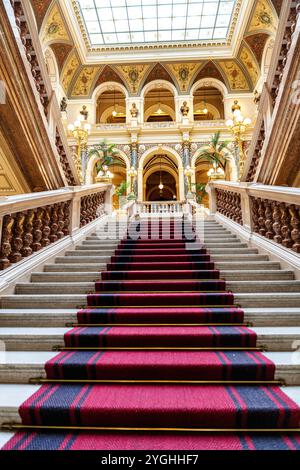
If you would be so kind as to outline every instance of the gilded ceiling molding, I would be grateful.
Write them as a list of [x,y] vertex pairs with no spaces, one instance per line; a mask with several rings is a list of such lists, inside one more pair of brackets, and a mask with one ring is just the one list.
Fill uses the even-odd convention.
[[106,46],[92,47],[90,43],[89,36],[86,30],[85,23],[79,6],[77,0],[72,0],[72,6],[81,31],[82,36],[84,40],[87,52],[101,52],[142,51],[172,49],[177,49],[215,47],[222,47],[231,45],[243,0],[237,0],[228,33],[227,39],[223,40],[197,41],[178,43],[168,43],[146,44],[138,45],[132,44],[123,46],[119,44],[115,46]]
[[115,67],[119,74],[123,77],[127,87],[132,95],[137,94],[140,86],[145,76],[150,69],[151,65],[147,64],[137,64],[135,65],[120,65]]
[[72,40],[66,25],[62,14],[58,4],[54,4],[54,5],[47,15],[44,20],[41,33],[41,41],[43,45],[44,45],[50,42],[54,42],[67,41],[72,42]]
[[199,62],[197,63],[176,63],[166,64],[166,66],[171,72],[175,76],[180,92],[183,93],[188,91],[192,78],[199,68]]
[[95,66],[84,66],[80,71],[71,92],[71,97],[89,97],[92,91],[94,83],[99,72],[103,67]]
[[140,92],[143,87],[152,81],[157,80],[165,80],[170,82],[171,83],[175,86],[176,86],[176,80],[174,76],[166,69],[166,65],[159,63],[155,63],[150,71],[143,81],[140,86],[139,91]]
[[254,34],[244,37],[244,41],[247,43],[255,57],[259,66],[260,67],[261,67],[263,54],[267,41],[270,36],[270,34],[266,33],[256,33],[258,34]]
[[218,63],[226,75],[228,81],[232,91],[238,91],[236,90],[245,91],[250,91],[250,88],[246,78],[241,68],[235,61],[231,60],[227,60],[225,61],[219,61]]
[[53,51],[55,56],[59,71],[59,75],[60,74],[64,66],[73,47],[71,44],[61,43],[53,43],[49,46]]
[[218,64],[218,63],[212,60],[210,60],[202,63],[196,74],[193,78],[190,85],[190,90],[194,84],[198,81],[202,79],[205,79],[214,78],[220,81],[225,85],[228,90],[230,89],[230,85],[227,79],[226,80],[226,75]]
[[239,56],[239,57],[245,68],[251,79],[252,84],[254,89],[257,82],[260,77],[260,70],[255,58],[249,47],[244,43],[242,46]]
[[68,57],[64,67],[61,74],[61,83],[64,90],[68,95],[69,88],[72,81],[80,64],[80,62],[76,51],[74,50],[72,51]]
[[278,24],[278,19],[273,7],[268,0],[258,0],[256,5],[247,30],[248,33],[259,31],[266,31],[272,34],[276,34],[277,22]]
[[38,29],[39,31],[41,27],[44,19],[52,2],[52,0],[31,0],[31,4],[34,12],[37,24]]

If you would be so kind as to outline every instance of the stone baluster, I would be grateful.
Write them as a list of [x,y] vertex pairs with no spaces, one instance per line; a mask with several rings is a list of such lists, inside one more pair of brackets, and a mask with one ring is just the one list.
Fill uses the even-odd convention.
[[266,233],[265,235],[267,239],[273,240],[274,236],[273,225],[273,217],[272,206],[271,202],[267,200],[266,202],[265,200],[265,215],[266,219],[265,220]]
[[43,220],[42,218],[43,224],[42,231],[43,237],[41,241],[42,246],[44,247],[48,246],[51,242],[50,241],[49,236],[51,232],[50,223],[51,218],[50,217],[50,207],[48,206],[46,206],[43,211]]
[[258,201],[258,216],[259,234],[263,236],[265,236],[266,232],[265,225],[265,211],[264,204],[263,200],[259,198]]
[[0,255],[0,269],[3,270],[9,267],[11,263],[9,257],[11,253],[12,249],[11,243],[13,227],[15,220],[11,215],[6,215],[3,220],[2,235]]
[[21,248],[21,253],[23,257],[27,257],[31,255],[33,251],[32,245],[33,243],[33,223],[34,217],[35,215],[33,210],[28,210],[25,214],[24,228],[23,245],[22,250]]
[[253,230],[255,233],[259,233],[259,228],[258,217],[259,219],[258,210],[258,203],[256,199],[252,197],[251,198],[251,214],[253,226]]
[[273,225],[273,229],[275,233],[274,240],[275,242],[280,244],[282,243],[281,224],[281,212],[279,203],[275,202],[273,204],[273,221],[274,221]]
[[43,236],[42,230],[43,222],[42,217],[43,219],[43,210],[42,208],[38,208],[35,212],[35,214],[33,224],[33,236],[34,238],[32,247],[34,252],[39,251],[42,247],[41,240]]
[[58,219],[57,223],[58,227],[57,234],[58,239],[62,239],[64,236],[65,235],[63,231],[64,225],[64,203],[59,203],[58,206]]
[[50,216],[51,221],[51,225],[50,242],[53,243],[57,241],[58,239],[57,233],[58,231],[58,208],[57,204],[54,204],[51,211],[51,218]]
[[289,206],[289,210],[291,218],[291,225],[292,229],[291,233],[291,237],[293,241],[292,250],[296,252],[296,253],[300,253],[300,221],[299,208],[294,205]]
[[288,207],[283,202],[280,206],[281,212],[281,231],[283,238],[282,243],[286,248],[290,248],[293,244],[293,242],[291,238],[291,227],[290,223],[291,221],[289,212]]
[[23,241],[24,223],[25,217],[24,213],[21,212],[14,215],[15,221],[13,228],[12,245],[12,251],[10,255],[9,254],[9,258],[12,263],[16,263],[20,261],[22,258],[21,250],[23,246]]
[[64,225],[63,230],[64,236],[66,236],[70,234],[70,201],[66,201],[63,206],[64,218]]

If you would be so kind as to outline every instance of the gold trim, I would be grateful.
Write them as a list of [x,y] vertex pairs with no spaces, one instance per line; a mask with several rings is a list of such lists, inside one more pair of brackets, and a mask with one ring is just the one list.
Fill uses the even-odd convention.
[[180,327],[184,326],[199,327],[216,327],[220,326],[237,327],[253,327],[253,323],[173,323],[125,323],[127,324],[121,323],[106,323],[100,324],[102,323],[88,324],[71,323],[66,325],[66,327],[74,328],[77,327],[100,327],[104,326],[109,327],[109,326],[114,327],[116,326],[121,327],[132,327],[139,326],[152,327],[156,326],[161,327]]
[[107,351],[165,351],[266,351],[265,347],[261,346],[257,347],[221,347],[223,346],[215,347],[159,347],[145,347],[116,347],[113,346],[109,347],[105,346],[91,347],[71,347],[61,346],[57,345],[52,348],[53,351],[75,351],[79,350],[88,351],[98,351],[102,350]]
[[165,432],[183,432],[216,433],[231,433],[235,432],[244,433],[254,432],[259,433],[271,432],[278,433],[296,433],[300,432],[300,428],[223,428],[184,428],[140,427],[120,427],[104,426],[100,427],[96,426],[58,426],[36,425],[27,425],[12,423],[4,423],[0,426],[2,430],[53,430],[65,430],[88,431],[137,431],[158,432],[156,431]]
[[135,380],[127,379],[122,380],[116,379],[60,379],[31,378],[28,382],[32,384],[43,383],[89,383],[93,384],[110,383],[134,383],[146,383],[169,384],[197,384],[201,385],[208,384],[217,384],[236,385],[238,384],[243,385],[247,384],[260,385],[278,385],[280,386],[285,385],[285,382],[278,380],[265,380],[260,381],[242,380],[175,380],[159,380],[133,379]]

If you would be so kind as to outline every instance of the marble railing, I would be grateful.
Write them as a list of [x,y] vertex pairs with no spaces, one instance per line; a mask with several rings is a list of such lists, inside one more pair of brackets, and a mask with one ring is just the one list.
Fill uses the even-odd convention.
[[269,186],[253,183],[231,183],[223,181],[217,183],[213,182],[208,185],[208,189],[210,194],[210,208],[212,213],[218,213],[225,217],[230,219],[242,226],[249,233],[257,234],[266,239],[291,250],[296,253],[300,253],[300,189],[274,186]]
[[112,208],[111,201],[111,185],[99,184],[97,185],[69,188],[53,191],[1,198],[0,205],[1,241],[0,246],[0,270],[4,270],[39,251],[64,238],[75,233],[82,227],[110,212]]
[[145,214],[150,214],[154,215],[163,214],[182,214],[183,212],[183,203],[175,201],[171,201],[169,202],[145,202],[137,203],[137,212],[142,215]]
[[[277,34],[274,46],[270,69],[259,100],[258,116],[256,122],[245,168],[245,172],[242,179],[249,182],[256,181],[267,182],[271,184],[266,175],[259,172],[264,159],[268,158],[268,154],[273,152],[280,153],[283,143],[283,139],[276,127],[276,120],[283,120],[283,114],[280,109],[280,102],[284,103],[285,112],[289,112],[289,102],[291,101],[293,84],[289,82],[297,79],[296,74],[294,79],[295,67],[294,63],[299,61],[298,55],[300,30],[300,0],[286,0],[282,5]],[[270,143],[273,130],[275,135],[278,140],[276,149],[274,142]],[[294,122],[295,117],[290,117],[290,121]]]

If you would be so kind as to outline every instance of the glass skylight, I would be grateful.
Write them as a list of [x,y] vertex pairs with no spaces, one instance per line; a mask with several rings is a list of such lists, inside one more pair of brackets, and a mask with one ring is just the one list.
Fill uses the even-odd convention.
[[79,4],[92,47],[122,45],[143,43],[141,44],[153,43],[198,41],[213,40],[226,40],[236,0],[100,0],[77,0]]

